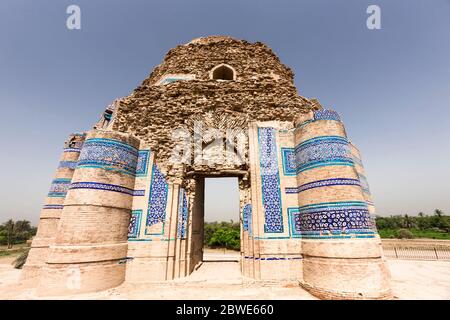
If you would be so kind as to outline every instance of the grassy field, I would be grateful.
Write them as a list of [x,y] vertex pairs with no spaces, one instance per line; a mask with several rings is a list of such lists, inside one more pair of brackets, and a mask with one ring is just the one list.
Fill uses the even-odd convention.
[[[441,232],[430,230],[429,230],[408,229],[414,236],[414,238],[426,238],[431,239],[446,240],[450,240],[450,233]],[[396,229],[382,229],[378,230],[379,233],[381,238],[397,238],[397,234],[398,230]]]

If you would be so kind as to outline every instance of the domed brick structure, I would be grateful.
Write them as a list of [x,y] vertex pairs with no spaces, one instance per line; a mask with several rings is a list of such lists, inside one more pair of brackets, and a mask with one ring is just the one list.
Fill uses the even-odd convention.
[[199,38],[170,50],[163,61],[131,95],[117,100],[105,110],[93,130],[70,138],[76,145],[76,156],[64,156],[41,215],[41,222],[23,273],[23,280],[33,280],[42,295],[69,294],[107,289],[125,282],[158,282],[188,276],[203,259],[204,183],[206,177],[237,177],[239,182],[241,217],[241,268],[244,279],[299,283],[320,298],[386,298],[390,296],[389,273],[383,258],[380,240],[370,215],[374,210],[359,152],[348,139],[340,116],[334,111],[322,108],[318,101],[300,96],[293,82],[293,72],[263,43],[254,43],[221,36]]

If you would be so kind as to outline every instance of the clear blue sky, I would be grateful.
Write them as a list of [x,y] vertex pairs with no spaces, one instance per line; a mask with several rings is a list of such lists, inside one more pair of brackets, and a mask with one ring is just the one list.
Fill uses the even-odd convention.
[[[221,1],[199,0],[118,1],[114,0],[0,0],[0,84],[1,194],[0,221],[10,217],[29,219],[36,223],[65,139],[71,132],[89,129],[107,104],[115,98],[128,95],[161,61],[168,49],[197,37],[218,34],[267,43],[296,74],[296,84],[302,96],[318,98],[324,106],[333,108],[340,112],[346,124],[348,134],[361,151],[378,213],[382,215],[427,212],[439,207],[450,214],[449,180],[450,182],[450,0],[371,0],[296,0],[233,0]],[[228,204],[237,201],[235,192],[224,192],[214,188],[212,183],[206,210],[217,212],[224,220],[238,216]],[[66,27],[66,7],[71,4],[80,5],[82,13],[82,31],[69,31]],[[382,29],[371,31],[366,28],[366,8],[370,3],[381,6]]]

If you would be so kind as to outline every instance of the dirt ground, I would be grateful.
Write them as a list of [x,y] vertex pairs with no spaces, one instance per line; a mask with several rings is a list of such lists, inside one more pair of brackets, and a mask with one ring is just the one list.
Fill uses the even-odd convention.
[[[306,300],[317,299],[298,286],[292,285],[280,285],[243,282],[240,272],[239,261],[239,254],[231,251],[209,250],[205,254],[205,262],[189,277],[166,282],[162,284],[130,284],[126,283],[116,288],[96,293],[85,294],[62,297],[52,297],[58,299],[193,299],[197,300],[218,299],[259,299],[263,300],[282,299],[301,299]],[[395,299],[450,299],[450,262],[436,261],[389,260],[388,261],[392,276],[392,288]],[[11,264],[15,257],[9,256],[0,258],[0,299],[39,299],[34,294],[34,290],[19,285],[20,270],[14,269]]]

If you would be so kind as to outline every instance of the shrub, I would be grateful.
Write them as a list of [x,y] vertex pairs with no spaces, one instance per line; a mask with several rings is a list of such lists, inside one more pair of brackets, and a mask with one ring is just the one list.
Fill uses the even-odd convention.
[[27,259],[28,255],[30,249],[25,249],[13,262],[14,268],[18,269],[22,269],[22,268],[25,263]]
[[399,229],[397,232],[397,238],[402,239],[413,239],[414,237],[413,233],[410,231],[406,229]]

